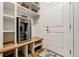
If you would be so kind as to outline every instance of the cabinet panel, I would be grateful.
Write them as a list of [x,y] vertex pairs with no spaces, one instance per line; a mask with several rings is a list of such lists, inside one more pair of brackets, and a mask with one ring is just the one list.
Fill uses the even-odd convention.
[[78,47],[79,43],[79,3],[77,2],[75,2],[74,5],[74,56],[75,56],[79,57],[79,45]]
[[[2,18],[3,14],[3,3],[0,3],[0,48],[4,47],[3,46],[3,25],[2,27],[3,23],[3,16]],[[1,57],[3,55],[1,54],[0,54]]]

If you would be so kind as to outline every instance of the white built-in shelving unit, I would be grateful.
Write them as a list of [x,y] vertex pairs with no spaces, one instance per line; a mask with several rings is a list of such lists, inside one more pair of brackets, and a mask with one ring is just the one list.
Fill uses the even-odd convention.
[[[17,39],[16,32],[16,17],[23,15],[24,15],[32,19],[36,18],[34,17],[38,17],[41,16],[37,13],[39,12],[35,12],[28,8],[24,7],[21,5],[23,2],[13,2],[15,3],[11,2],[0,2],[0,6],[1,10],[0,11],[2,10],[3,12],[0,13],[0,14],[2,18],[0,19],[4,21],[0,21],[1,22],[3,23],[1,24],[0,25],[4,25],[2,26],[3,28],[2,33],[3,37],[1,42],[0,43],[4,44],[1,46],[3,47],[0,47],[1,48],[5,47],[6,42],[11,41],[12,42],[11,45],[13,45],[17,44],[17,40],[16,37]],[[26,2],[23,4],[27,5],[27,3],[29,7],[29,5],[33,6],[30,8],[36,8],[34,9],[39,10],[40,9],[39,5],[38,5],[33,2]],[[14,56],[18,56],[18,52],[16,51],[19,51],[19,48],[16,48],[14,51]],[[22,51],[25,53],[27,53],[27,51],[25,50]],[[27,46],[24,46],[23,49],[25,48],[26,50]],[[3,55],[4,57],[5,53],[4,52],[1,56]],[[1,34],[0,33],[0,35],[1,35]],[[3,41],[3,42],[2,43],[2,41]],[[27,55],[26,54],[26,56],[27,56]]]

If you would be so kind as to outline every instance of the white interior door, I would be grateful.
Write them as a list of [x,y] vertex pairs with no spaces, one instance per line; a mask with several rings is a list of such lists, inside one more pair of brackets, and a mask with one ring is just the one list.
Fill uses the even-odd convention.
[[46,27],[46,31],[47,30],[45,34],[46,47],[51,50],[60,54],[64,56],[73,56],[73,53],[70,52],[73,52],[73,46],[71,45],[73,45],[70,32],[71,32],[70,29],[70,18],[71,20],[70,15],[71,15],[70,10],[71,6],[70,3],[65,3],[61,2],[63,3],[58,2],[56,3],[49,3],[48,5],[48,2],[46,6],[45,4],[44,15],[44,21],[45,19],[44,23]]

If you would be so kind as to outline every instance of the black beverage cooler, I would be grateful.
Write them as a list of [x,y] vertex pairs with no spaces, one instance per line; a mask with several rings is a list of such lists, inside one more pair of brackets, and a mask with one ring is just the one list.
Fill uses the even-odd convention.
[[27,41],[29,41],[31,38],[31,23],[30,19],[28,19],[24,17],[17,17],[17,42],[20,43]]

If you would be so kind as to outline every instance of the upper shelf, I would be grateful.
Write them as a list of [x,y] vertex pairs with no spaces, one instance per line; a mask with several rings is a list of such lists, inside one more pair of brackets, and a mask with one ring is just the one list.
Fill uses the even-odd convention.
[[40,9],[40,6],[37,4],[33,2],[17,2],[17,4],[21,5],[23,3],[28,6],[30,6],[30,7],[35,9],[38,10]]
[[4,2],[3,5],[3,10],[4,14],[14,16],[15,12],[15,5],[12,3],[8,2]]
[[39,14],[32,11],[31,10],[19,5],[17,5],[17,15],[19,16],[24,15],[34,18],[35,16],[39,16]]
[[37,12],[40,8],[38,5],[33,2],[17,2],[17,7],[18,5],[17,10],[17,15],[19,12],[19,15],[24,15],[32,17],[36,17],[34,16],[38,17],[39,15]]
[[40,8],[40,6],[33,2],[31,3],[36,6],[38,8]]

